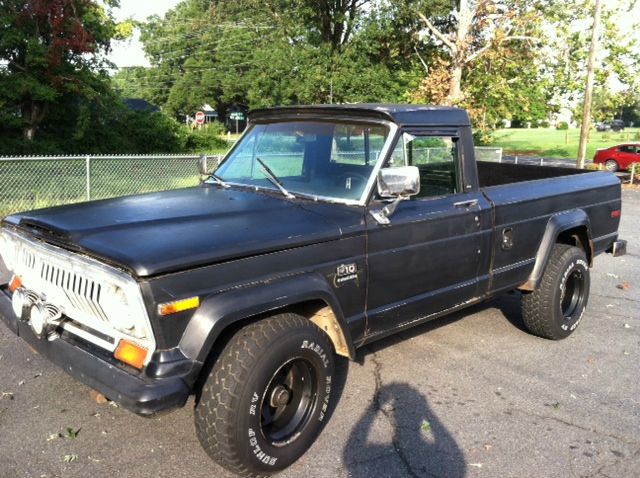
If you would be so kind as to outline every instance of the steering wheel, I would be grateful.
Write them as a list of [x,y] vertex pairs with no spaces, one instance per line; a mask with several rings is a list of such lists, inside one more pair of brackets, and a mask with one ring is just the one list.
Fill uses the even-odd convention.
[[368,178],[362,174],[351,172],[345,172],[338,175],[336,181],[338,185],[342,185],[346,189],[352,189],[357,186],[366,184]]

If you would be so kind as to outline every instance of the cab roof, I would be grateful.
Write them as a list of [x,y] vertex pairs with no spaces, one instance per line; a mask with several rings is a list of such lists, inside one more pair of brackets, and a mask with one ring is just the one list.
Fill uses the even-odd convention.
[[401,126],[470,126],[469,116],[465,110],[453,107],[426,105],[393,104],[363,103],[361,104],[320,105],[305,105],[287,106],[252,110],[249,114],[249,121],[254,122],[267,122],[284,119],[309,119],[320,118],[324,119],[335,118],[367,118],[390,121]]

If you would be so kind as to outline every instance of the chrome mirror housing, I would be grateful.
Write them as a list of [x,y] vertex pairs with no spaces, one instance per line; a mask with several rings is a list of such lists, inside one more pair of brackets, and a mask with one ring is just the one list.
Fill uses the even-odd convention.
[[379,171],[377,179],[378,194],[382,197],[387,198],[395,198],[395,200],[381,209],[377,210],[371,210],[370,213],[375,220],[380,224],[385,225],[390,223],[389,218],[395,211],[400,202],[407,199],[411,196],[418,194],[420,190],[420,173],[417,167],[413,166],[406,166],[395,168],[384,168]]
[[417,167],[413,166],[406,166],[394,168],[384,168],[379,171],[377,178],[378,193],[381,197],[388,198],[404,197],[405,198],[418,194],[420,190],[420,173]]

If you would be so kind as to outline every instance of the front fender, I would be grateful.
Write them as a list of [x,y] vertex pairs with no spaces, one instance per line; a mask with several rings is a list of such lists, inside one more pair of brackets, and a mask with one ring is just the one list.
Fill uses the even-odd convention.
[[343,332],[351,356],[355,356],[355,350],[349,329],[344,320],[342,310],[330,286],[320,274],[310,273],[276,279],[233,289],[212,295],[204,299],[201,305],[190,321],[181,339],[179,347],[186,356],[199,362],[204,362],[223,330],[230,325],[246,318],[310,300],[321,300],[328,304],[331,308]]
[[590,221],[588,215],[580,209],[564,212],[553,215],[548,222],[536,255],[535,265],[527,281],[518,288],[521,290],[528,291],[532,291],[536,289],[546,268],[551,252],[561,233],[578,228],[586,228],[588,243],[584,246],[592,248],[592,240]]

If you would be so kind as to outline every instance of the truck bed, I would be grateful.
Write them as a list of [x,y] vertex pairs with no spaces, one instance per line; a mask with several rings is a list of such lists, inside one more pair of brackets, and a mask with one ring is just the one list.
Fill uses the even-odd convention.
[[500,163],[477,161],[479,181],[480,187],[488,187],[520,182],[580,174],[588,173],[591,171],[574,168],[556,167],[551,167],[532,165],[524,165]]
[[[621,207],[620,182],[614,175],[606,172],[568,168],[477,162],[479,182],[483,194],[491,201],[494,208],[494,229],[492,275],[492,290],[498,290],[511,284],[525,281],[532,269],[550,218],[556,214],[583,211],[588,217],[588,227],[594,254],[606,251],[617,237],[619,215],[612,215],[612,211],[619,211]],[[503,234],[509,234],[513,241],[513,247],[505,248],[502,243]]]

